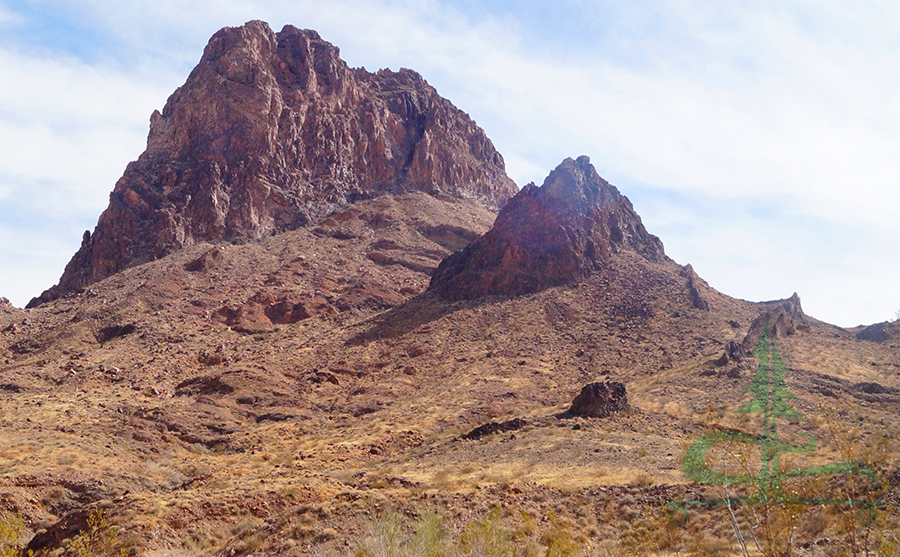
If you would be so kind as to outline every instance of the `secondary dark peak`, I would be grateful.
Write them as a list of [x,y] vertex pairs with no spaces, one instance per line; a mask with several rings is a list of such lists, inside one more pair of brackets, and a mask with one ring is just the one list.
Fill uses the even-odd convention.
[[445,99],[418,74],[410,70],[369,72],[347,67],[338,50],[314,31],[287,26],[277,34],[265,23],[254,20],[241,27],[226,27],[212,36],[197,67],[168,100],[162,112],[153,112],[146,151],[127,167],[93,233],[86,233],[81,247],[69,263],[58,284],[31,302],[30,307],[77,290],[125,268],[150,261],[201,241],[246,241],[307,225],[355,201],[389,193],[416,191],[468,200],[496,210],[519,190],[506,174],[504,161],[482,129],[466,114]]
[[900,338],[900,321],[890,322],[885,321],[871,325],[858,332],[855,338],[880,343],[894,342]]
[[429,288],[453,300],[470,299],[492,295],[522,295],[573,282],[585,278],[623,250],[635,251],[649,261],[662,261],[666,258],[661,240],[647,232],[629,200],[596,173],[587,156],[566,159],[546,178],[542,186],[527,185],[501,210],[492,229],[481,238],[443,261],[434,274]]

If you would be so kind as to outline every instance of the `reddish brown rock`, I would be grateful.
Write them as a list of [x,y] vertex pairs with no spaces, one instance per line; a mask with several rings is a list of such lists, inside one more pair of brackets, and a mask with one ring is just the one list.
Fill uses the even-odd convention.
[[213,319],[227,325],[236,331],[251,334],[270,332],[274,329],[273,324],[292,324],[311,317],[310,313],[296,295],[290,295],[277,299],[273,294],[265,292],[259,292],[249,300],[242,304],[224,306],[213,315]]
[[628,199],[597,174],[588,157],[582,156],[576,160],[566,159],[548,177],[540,188],[531,183],[521,190],[501,211],[492,229],[481,238],[443,261],[433,276],[430,287],[450,299],[472,299],[489,295],[522,295],[573,282],[586,277],[622,250],[635,251],[651,262],[666,260],[661,240],[647,232]]
[[295,296],[289,296],[272,302],[265,307],[264,312],[273,324],[289,324],[298,322],[312,316],[303,303],[298,300]]
[[473,120],[442,97],[420,75],[410,70],[369,72],[348,67],[339,57],[339,50],[312,31],[287,26],[276,34],[264,22],[252,21],[241,27],[222,29],[211,38],[200,62],[183,85],[172,94],[162,112],[153,113],[146,151],[125,169],[94,232],[85,232],[81,247],[67,266],[58,284],[30,302],[32,307],[77,290],[126,268],[156,259],[200,241],[239,241],[259,238],[312,223],[354,201],[388,193],[416,191],[476,201],[495,210],[518,190],[505,172],[503,159]]
[[270,332],[274,329],[272,321],[265,315],[264,308],[257,302],[253,301],[249,301],[240,305],[230,305],[222,308],[213,316],[215,320],[226,324],[234,330],[238,332],[249,334],[254,334]]

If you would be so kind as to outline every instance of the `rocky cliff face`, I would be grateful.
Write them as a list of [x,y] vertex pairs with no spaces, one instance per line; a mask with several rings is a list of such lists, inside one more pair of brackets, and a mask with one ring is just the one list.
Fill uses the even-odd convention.
[[475,201],[495,210],[518,190],[506,174],[503,159],[481,129],[468,116],[439,95],[421,76],[411,70],[369,72],[348,67],[340,58],[338,48],[321,39],[316,32],[287,26],[277,34],[264,23],[255,21],[238,28],[223,28],[211,38],[200,62],[183,85],[171,95],[162,113],[153,112],[146,152],[129,165],[114,190],[93,234],[86,232],[81,247],[67,266],[59,283],[29,305],[36,305],[79,289],[127,267],[154,260],[199,241],[236,241],[259,238],[308,224],[354,201],[388,193],[418,191]]
[[472,299],[489,295],[518,295],[536,292],[584,278],[622,250],[632,250],[652,262],[666,259],[661,241],[647,232],[628,199],[597,174],[588,157],[582,156],[576,160],[566,159],[547,178],[541,188],[530,183],[518,193],[499,214],[494,226],[485,236],[444,260],[434,274],[429,288],[451,299]]

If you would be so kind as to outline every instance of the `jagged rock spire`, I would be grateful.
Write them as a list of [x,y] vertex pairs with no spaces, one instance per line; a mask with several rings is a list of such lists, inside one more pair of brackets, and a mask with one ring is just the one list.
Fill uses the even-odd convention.
[[492,230],[464,250],[445,259],[434,274],[430,288],[451,299],[471,299],[488,295],[517,295],[531,293],[586,277],[622,250],[631,250],[652,261],[662,261],[666,257],[660,240],[647,232],[629,200],[598,175],[587,156],[581,156],[576,160],[566,159],[548,176],[540,188],[532,184],[527,185],[501,211]]

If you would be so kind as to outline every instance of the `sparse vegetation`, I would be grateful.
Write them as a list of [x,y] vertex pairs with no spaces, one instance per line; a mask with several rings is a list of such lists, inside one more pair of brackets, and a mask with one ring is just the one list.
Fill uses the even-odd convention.
[[504,517],[500,507],[495,507],[488,515],[461,526],[452,525],[441,515],[430,511],[419,514],[414,521],[406,521],[401,514],[387,513],[376,520],[368,523],[365,536],[354,549],[354,556],[361,557],[514,557],[519,555],[553,557],[567,557],[584,554],[587,548],[583,538],[579,541],[568,524],[558,519],[552,510],[543,519],[544,527],[539,529],[537,521],[526,513]]
[[115,555],[123,557],[130,555],[128,549],[120,546],[117,527],[110,525],[107,520],[101,507],[92,511],[87,518],[87,529],[81,531],[65,546],[63,555],[74,557],[107,557]]

